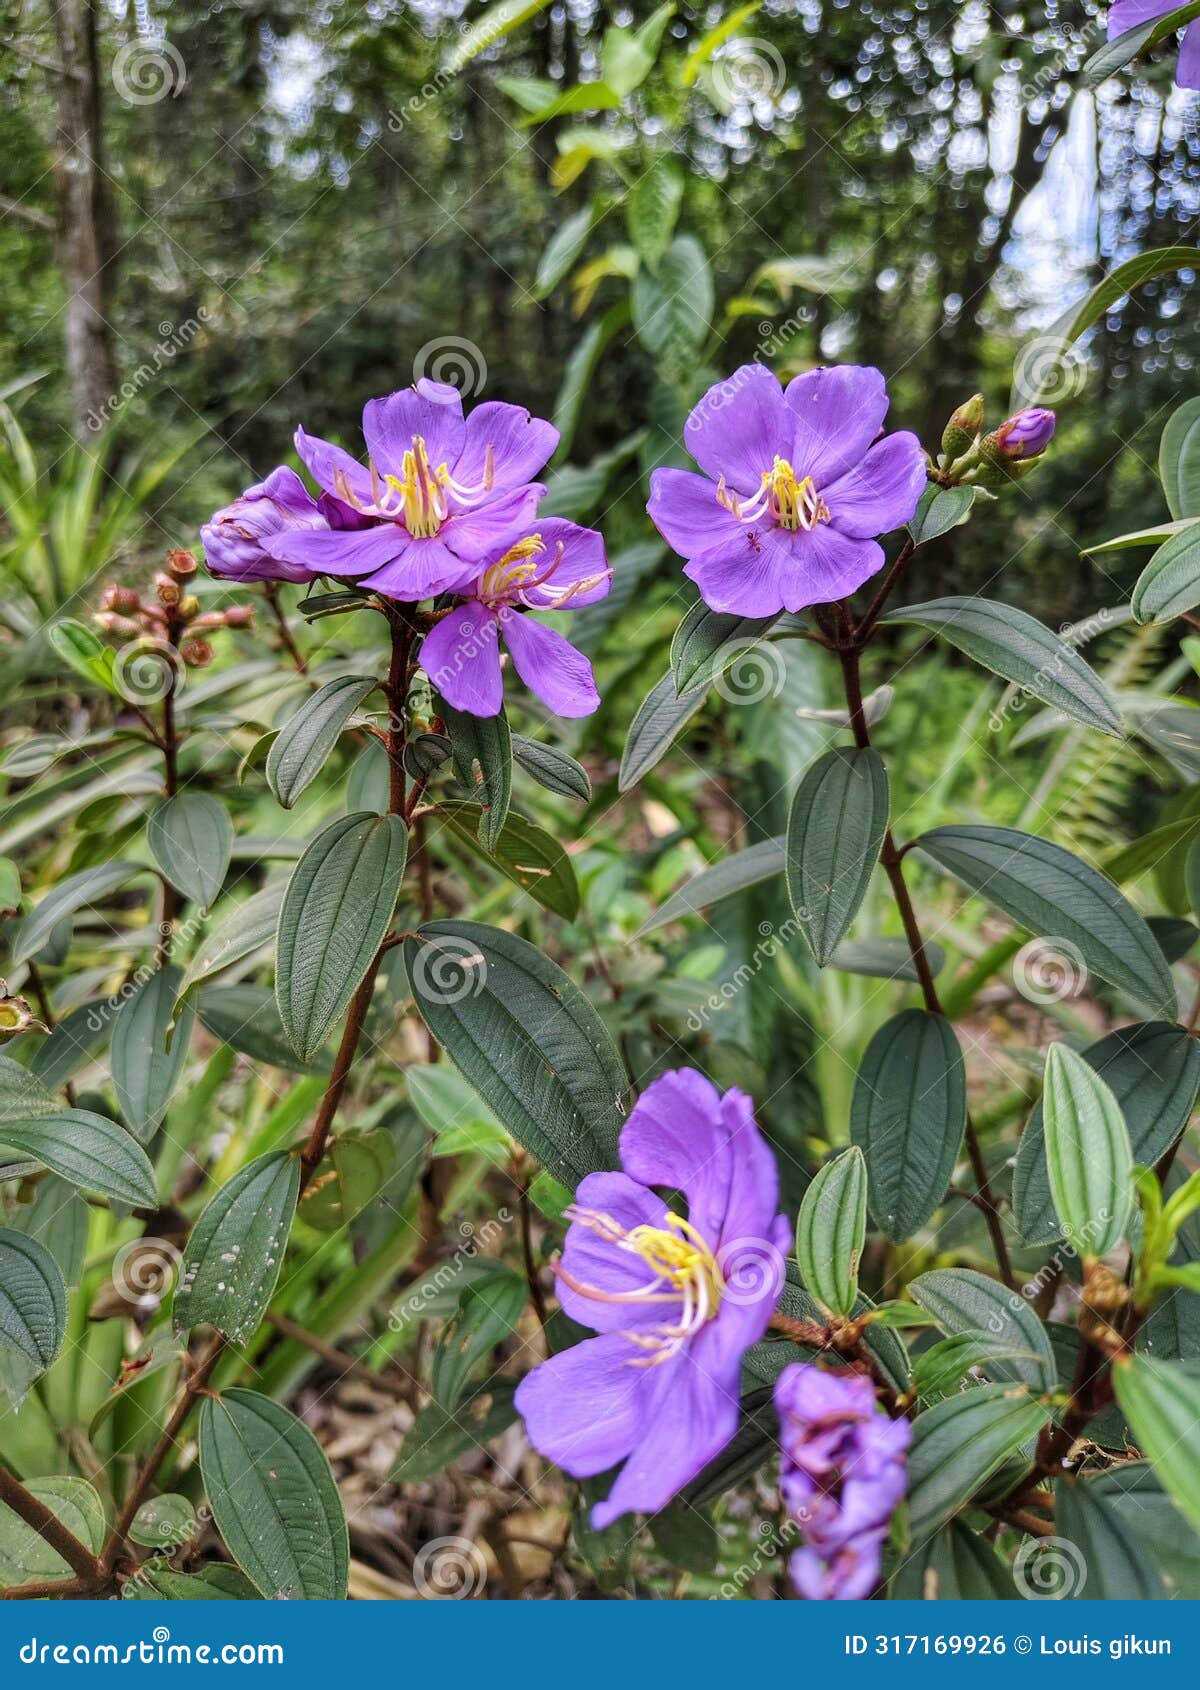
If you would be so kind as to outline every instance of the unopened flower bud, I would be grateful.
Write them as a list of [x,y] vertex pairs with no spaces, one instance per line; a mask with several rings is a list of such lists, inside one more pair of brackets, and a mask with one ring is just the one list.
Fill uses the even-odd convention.
[[1041,455],[1052,440],[1056,427],[1056,416],[1053,411],[1038,407],[1022,409],[1004,422],[989,439],[1009,459],[1020,461],[1031,459]]
[[139,607],[140,600],[138,594],[134,589],[113,583],[106,586],[101,596],[101,605],[104,610],[127,614],[135,613]]
[[206,639],[190,639],[183,644],[180,649],[180,655],[184,662],[190,667],[198,668],[207,666],[213,659],[213,648]]
[[227,608],[223,613],[226,626],[230,628],[242,628],[251,626],[253,622],[254,611],[252,605],[235,605]]
[[162,605],[172,608],[178,605],[182,596],[181,590],[177,581],[163,571],[158,571],[155,575],[154,581],[157,598]]
[[111,634],[135,635],[140,631],[138,622],[112,611],[96,612],[93,618],[95,625],[103,632]]
[[188,594],[181,598],[177,607],[177,615],[180,620],[190,621],[198,615],[200,610],[200,602],[197,596],[193,594]]
[[183,549],[173,549],[168,553],[166,562],[168,571],[178,580],[184,580],[195,574],[198,566],[195,558],[191,552]]
[[980,394],[976,394],[955,410],[946,426],[942,439],[942,450],[950,461],[961,457],[974,443],[983,427],[984,417],[984,397]]

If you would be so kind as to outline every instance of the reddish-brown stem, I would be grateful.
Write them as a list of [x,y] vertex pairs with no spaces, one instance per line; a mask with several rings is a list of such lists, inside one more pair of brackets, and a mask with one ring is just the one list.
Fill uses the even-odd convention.
[[[943,1013],[929,959],[903,871],[902,855],[889,828],[884,835],[879,860],[888,878],[901,920],[927,1011],[934,1015]],[[842,638],[838,646],[851,729],[860,749],[871,748],[870,732],[865,713],[860,664],[863,635],[852,627],[848,612],[841,607]],[[1005,1283],[1013,1289],[1015,1280],[1001,1220],[976,1128],[968,1115],[966,1127],[966,1142],[980,1201],[998,1267]],[[899,554],[903,558],[912,551],[911,543]],[[869,622],[871,611],[859,628]]]
[[92,1553],[57,1517],[42,1501],[31,1492],[5,1467],[0,1464],[0,1500],[36,1531],[41,1538],[68,1564],[86,1586],[94,1587],[101,1578],[101,1564]]
[[528,1188],[524,1180],[518,1180],[518,1201],[523,1262],[526,1280],[535,1312],[544,1334],[548,1318],[545,1298],[538,1271],[533,1247],[531,1206],[528,1194]]
[[905,542],[882,582],[855,631],[856,640],[861,644],[868,639],[883,610],[890,593],[904,571],[916,548],[916,542],[910,538]]
[[[178,740],[175,713],[175,679],[173,671],[169,673],[167,690],[163,699],[163,714],[160,744],[164,759],[164,789],[167,799],[176,797],[178,789]],[[163,878],[159,938],[156,950],[157,967],[164,967],[170,959],[173,939],[173,929],[179,906],[178,892],[170,880]],[[173,622],[168,627],[168,641],[173,648],[178,636],[178,630]]]
[[278,587],[275,582],[265,582],[264,587],[264,596],[269,607],[282,648],[288,655],[297,671],[302,675],[308,675],[308,661],[297,645],[279,600]]

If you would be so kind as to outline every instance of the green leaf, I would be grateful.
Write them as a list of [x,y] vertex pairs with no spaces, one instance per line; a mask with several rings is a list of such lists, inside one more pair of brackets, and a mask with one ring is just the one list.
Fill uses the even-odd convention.
[[1061,1042],[1055,1042],[1047,1053],[1043,1106],[1046,1159],[1054,1205],[1070,1243],[1087,1258],[1100,1258],[1114,1248],[1123,1236],[1132,1196],[1132,1156],[1129,1135],[1118,1100],[1090,1064]]
[[684,182],[679,168],[669,156],[660,155],[650,169],[635,183],[626,201],[626,221],[630,239],[640,258],[654,271],[672,238],[683,200]]
[[517,1413],[513,1400],[516,1387],[513,1381],[493,1379],[473,1392],[451,1412],[434,1400],[420,1410],[405,1436],[391,1478],[398,1483],[420,1482],[436,1476],[467,1453],[485,1446],[493,1439],[503,1434],[516,1421]]
[[941,489],[931,484],[922,495],[915,515],[909,526],[909,532],[916,543],[923,544],[939,537],[966,522],[969,518],[979,490],[971,485]]
[[1168,420],[1160,442],[1159,471],[1165,497],[1173,519],[1200,518],[1200,397],[1193,397],[1176,409]]
[[1084,86],[1094,87],[1118,72],[1149,48],[1183,28],[1200,14],[1200,0],[1189,0],[1167,13],[1138,24],[1102,46],[1085,61],[1082,72]]
[[638,88],[653,69],[663,32],[675,11],[673,2],[659,6],[636,31],[611,25],[605,32],[601,50],[601,69],[605,81],[623,99]]
[[863,901],[888,823],[888,779],[881,757],[872,749],[835,747],[822,756],[807,772],[795,792],[788,819],[786,876],[789,899],[817,964],[824,967],[849,928]]
[[674,238],[664,251],[655,272],[640,268],[630,296],[634,326],[643,347],[652,355],[683,368],[694,359],[708,333],[714,305],[713,277],[703,247],[692,235],[685,235]]
[[836,1315],[850,1315],[857,1298],[858,1273],[866,1228],[866,1168],[862,1153],[855,1145],[826,1163],[818,1172],[806,1192],[799,1211],[796,1235],[796,1259],[807,1288],[824,1307]]
[[114,676],[115,654],[99,638],[94,631],[76,619],[65,618],[50,625],[46,635],[47,641],[56,654],[78,674],[116,697],[121,695]]
[[976,597],[954,596],[892,610],[881,619],[886,624],[914,624],[942,637],[993,672],[1084,725],[1121,738],[1122,726],[1116,706],[1106,687],[1078,652],[1025,612],[1009,605]]
[[1200,523],[1192,523],[1157,549],[1136,582],[1131,599],[1134,618],[1138,623],[1167,622],[1192,610],[1200,603]]
[[987,1365],[996,1379],[1026,1382],[1034,1390],[1051,1390],[1056,1382],[1056,1360],[1045,1328],[1027,1301],[998,1282],[970,1269],[928,1271],[909,1283],[908,1292],[934,1319],[947,1336],[983,1334],[991,1344],[1004,1345],[1013,1359],[988,1361]]
[[976,1531],[961,1521],[952,1519],[948,1525],[927,1542],[922,1553],[911,1554],[895,1569],[889,1589],[890,1597],[898,1600],[973,1601],[1017,1600],[1011,1569]]
[[580,256],[598,219],[597,206],[601,207],[600,215],[608,208],[608,202],[593,201],[589,206],[559,223],[554,234],[543,251],[538,264],[531,296],[535,302],[547,297],[558,285]]
[[[5,1504],[0,1503],[0,1589],[8,1589],[32,1582],[67,1580],[75,1577],[74,1571],[40,1535]],[[65,1476],[31,1480],[27,1487],[79,1541],[98,1556],[103,1545],[105,1529],[104,1508],[94,1488],[81,1478]]]
[[273,990],[266,986],[240,985],[236,986],[201,988],[196,1001],[198,1017],[205,1028],[216,1039],[257,1062],[303,1074],[326,1073],[331,1063],[324,1047],[307,1061],[297,1055],[284,1029]]
[[144,1151],[123,1127],[81,1108],[56,1108],[53,1114],[21,1122],[6,1121],[0,1127],[3,1144],[43,1164],[75,1186],[132,1207],[158,1205],[153,1172]]
[[66,1290],[60,1269],[47,1248],[31,1236],[4,1226],[0,1231],[0,1348],[15,1352],[20,1361],[19,1375],[28,1382],[45,1373],[57,1355],[66,1332]]
[[233,841],[233,827],[226,809],[217,799],[203,792],[185,792],[160,803],[151,814],[146,826],[147,844],[154,861],[169,882],[204,911],[212,907],[220,892],[229,864]]
[[198,1527],[194,1509],[189,1499],[181,1494],[168,1493],[153,1498],[142,1504],[135,1515],[130,1527],[130,1539],[140,1545],[164,1552],[173,1552],[186,1543],[196,1534]]
[[[752,618],[714,612],[701,600],[689,609],[677,628],[671,644],[670,661],[676,692],[679,696],[709,687],[729,666],[748,652],[762,648],[762,635],[778,621],[778,617]],[[763,658],[764,666],[774,654],[766,652]]]
[[316,1056],[362,981],[390,925],[405,866],[408,831],[399,816],[360,812],[336,819],[307,846],[288,884],[280,913],[277,943],[276,998],[284,1029],[298,1055],[307,1062]]
[[[1091,1483],[1077,1480],[1059,1482],[1055,1487],[1055,1533],[1080,1552],[1076,1574],[1062,1594],[1072,1599],[1105,1600],[1157,1600],[1166,1597],[1161,1578],[1148,1566],[1145,1552],[1115,1506]],[[1033,1550],[1027,1564],[1026,1578],[1037,1570],[1037,1550]]]
[[1083,555],[1090,556],[1152,544],[1156,545],[1196,525],[1197,518],[1189,518],[1181,521],[1163,521],[1151,527],[1133,531],[1114,537],[1109,540],[1083,549]]
[[723,858],[684,884],[642,925],[635,937],[641,938],[673,921],[696,915],[704,908],[784,873],[786,858],[783,836],[761,842]]
[[943,1201],[966,1128],[966,1078],[962,1055],[953,1028],[944,1017],[913,1008],[890,1019],[873,1035],[856,1078],[851,1103],[851,1137],[866,1157],[870,1211],[883,1232],[894,1241],[905,1240],[922,1227]]
[[0,1055],[0,1131],[11,1122],[20,1123],[56,1114],[61,1106],[41,1078],[8,1056]]
[[330,1233],[343,1229],[383,1190],[396,1170],[397,1156],[396,1140],[385,1127],[370,1132],[342,1134],[330,1146],[319,1177],[304,1194],[299,1211],[301,1219],[320,1231]]
[[285,1150],[267,1153],[239,1170],[211,1198],[192,1231],[181,1264],[173,1305],[175,1330],[182,1333],[204,1324],[240,1343],[256,1332],[275,1286],[297,1203],[301,1170],[298,1157]]
[[688,720],[697,713],[706,701],[706,690],[698,687],[682,695],[676,694],[674,673],[668,673],[651,690],[635,714],[623,751],[618,781],[619,791],[623,793],[632,789],[661,761]]
[[443,1333],[431,1363],[430,1388],[433,1397],[448,1413],[453,1413],[462,1399],[472,1370],[513,1333],[528,1301],[528,1290],[523,1277],[505,1270],[469,1288],[463,1294],[460,1308]]
[[576,799],[585,803],[591,799],[591,784],[586,769],[573,757],[559,749],[515,733],[512,737],[512,751],[514,760],[543,787],[557,795]]
[[82,1279],[89,1229],[89,1206],[77,1190],[58,1176],[50,1175],[38,1180],[32,1202],[16,1204],[9,1218],[9,1225],[16,1231],[44,1246],[53,1258],[67,1287],[76,1288]]
[[486,825],[486,814],[475,805],[445,803],[438,807],[438,816],[469,846],[539,904],[570,921],[580,910],[580,891],[572,862],[557,838],[511,811],[492,849],[482,845],[480,836]]
[[495,851],[508,817],[511,797],[513,755],[509,725],[503,711],[493,717],[485,718],[457,711],[441,700],[439,709],[452,739],[454,768],[470,799],[481,807],[477,836],[487,851]]
[[975,1387],[938,1403],[916,1416],[908,1459],[908,1507],[910,1535],[914,1546],[921,1543],[963,1507],[1041,1428],[1048,1412],[1022,1388],[1002,1382]]
[[[842,971],[874,978],[917,982],[920,978],[907,941],[900,938],[877,938],[841,942],[830,957],[829,965]],[[925,940],[923,950],[931,973],[936,977],[945,965],[945,951],[931,940]]]
[[1148,1459],[1171,1498],[1193,1526],[1200,1530],[1200,1468],[1195,1459],[1196,1426],[1200,1423],[1200,1377],[1180,1365],[1136,1355],[1113,1366],[1113,1376],[1118,1404],[1131,1424],[1137,1446]]
[[[1177,1024],[1150,1021],[1119,1029],[1087,1047],[1081,1054],[1114,1095],[1128,1128],[1134,1163],[1153,1166],[1184,1130],[1200,1090],[1200,1044]],[[1040,1100],[1024,1129],[1017,1155],[1014,1180],[1014,1209],[1021,1234],[1031,1246],[1056,1242],[1061,1236],[1046,1165],[1043,1110]]]
[[425,925],[404,945],[408,975],[418,1008],[434,1036],[516,1139],[558,1179],[573,1189],[587,1173],[615,1167],[618,1135],[627,1109],[627,1083],[617,1051],[595,1009],[562,971],[533,946],[511,934],[473,922],[445,921]]
[[312,1433],[288,1411],[256,1392],[231,1388],[218,1397],[206,1396],[201,1404],[199,1438],[201,1470],[216,1524],[232,1555],[266,1599],[342,1600],[346,1595],[349,1559],[348,1534],[341,1502],[327,1459]]
[[284,882],[276,882],[229,909],[203,940],[185,970],[179,989],[181,998],[188,996],[198,984],[249,956],[272,941],[276,932],[285,889]]
[[476,1143],[483,1136],[493,1137],[497,1144],[510,1142],[503,1126],[472,1085],[449,1063],[414,1064],[405,1070],[410,1100],[420,1118],[439,1141],[461,1135],[464,1129],[471,1129]]
[[35,955],[48,940],[57,925],[83,907],[95,904],[126,883],[135,875],[146,872],[144,866],[133,862],[111,862],[70,875],[44,896],[34,910],[21,924],[12,946],[12,963],[14,967]]
[[123,1122],[143,1145],[149,1142],[160,1127],[187,1059],[196,1014],[190,1005],[183,1006],[175,1022],[175,1008],[184,977],[180,969],[171,965],[152,974],[123,1002],[114,1019],[111,1040],[112,1077]]
[[282,806],[288,810],[321,771],[355,710],[378,683],[373,677],[350,675],[327,683],[310,696],[278,732],[267,757],[266,776],[269,786]]
[[207,1564],[194,1574],[182,1574],[147,1560],[138,1570],[137,1575],[126,1582],[122,1594],[123,1600],[255,1600],[259,1600],[259,1593],[252,1583],[235,1567],[222,1564]]
[[570,452],[583,408],[591,389],[596,370],[606,348],[630,318],[627,297],[614,302],[602,316],[591,323],[579,337],[565,363],[552,418],[553,425],[559,430],[560,439],[552,463],[563,464]]
[[1105,981],[1174,1020],[1177,1005],[1169,968],[1145,921],[1108,878],[1057,845],[1010,828],[968,825],[944,827],[922,835],[917,843],[926,856],[1036,936],[1073,945],[1088,967]]

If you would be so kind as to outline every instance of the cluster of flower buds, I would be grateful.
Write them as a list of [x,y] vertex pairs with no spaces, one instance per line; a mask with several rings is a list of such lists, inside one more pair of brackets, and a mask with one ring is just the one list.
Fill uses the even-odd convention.
[[943,432],[942,449],[937,466],[946,484],[998,486],[1031,471],[1053,439],[1057,420],[1054,411],[1034,406],[1018,411],[992,432],[983,433],[985,409],[983,396],[978,393],[955,410]]
[[252,623],[253,609],[250,605],[234,605],[221,610],[202,611],[199,598],[188,586],[199,565],[191,552],[176,548],[167,554],[165,567],[155,572],[152,594],[143,595],[134,588],[110,583],[101,596],[101,608],[94,619],[99,629],[110,634],[142,639],[176,648],[182,661],[189,667],[202,668],[211,662],[214,654],[206,634],[218,628],[244,628]]

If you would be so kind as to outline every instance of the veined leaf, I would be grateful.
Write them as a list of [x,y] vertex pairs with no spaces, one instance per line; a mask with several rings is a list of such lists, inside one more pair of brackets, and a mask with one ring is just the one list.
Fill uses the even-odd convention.
[[1114,1504],[1093,1483],[1080,1480],[1060,1482],[1055,1488],[1055,1532],[1078,1550],[1084,1577],[1076,1579],[1069,1595],[1075,1599],[1102,1600],[1159,1600],[1166,1595],[1161,1577],[1148,1564],[1144,1550]]
[[3,1144],[44,1165],[74,1185],[132,1207],[157,1205],[154,1175],[143,1149],[127,1131],[112,1121],[78,1108],[56,1108],[53,1113],[23,1122],[6,1121],[0,1127]]
[[45,1372],[57,1356],[65,1335],[67,1317],[66,1290],[60,1269],[48,1250],[38,1240],[6,1226],[0,1229],[0,1350],[7,1349],[19,1357],[21,1375],[30,1382]]
[[267,757],[266,776],[270,788],[284,808],[290,808],[324,766],[353,713],[378,683],[373,677],[350,675],[333,680],[309,696],[278,732]]
[[676,693],[680,696],[701,688],[707,689],[728,666],[761,644],[763,635],[777,622],[778,617],[752,618],[714,612],[701,600],[692,606],[679,624],[672,641],[670,660]]
[[1176,519],[1200,518],[1200,397],[1193,397],[1175,410],[1167,422],[1160,442],[1159,469],[1163,489],[1172,517]]
[[455,710],[442,700],[439,708],[451,736],[455,773],[465,788],[468,800],[479,805],[478,836],[486,851],[495,851],[508,817],[511,797],[513,756],[510,729],[503,710],[495,717],[483,718]]
[[121,1005],[114,1018],[111,1039],[112,1076],[123,1122],[142,1144],[148,1143],[160,1127],[186,1061],[195,1020],[194,1008],[184,1004],[176,1020],[175,1009],[184,978],[181,969],[170,965],[149,976]]
[[572,798],[587,803],[591,797],[591,784],[586,769],[575,759],[558,748],[514,733],[512,737],[512,751],[514,760],[541,785],[557,795]]
[[685,883],[642,925],[636,936],[640,938],[676,920],[698,914],[704,908],[783,873],[786,859],[784,838],[780,836],[754,845],[721,859]]
[[681,695],[677,694],[673,673],[668,673],[651,690],[638,710],[631,725],[622,756],[618,785],[622,793],[631,790],[661,761],[684,726],[706,702],[707,690],[699,686]]
[[1200,1471],[1195,1460],[1195,1437],[1200,1418],[1200,1379],[1186,1367],[1138,1355],[1112,1368],[1117,1400],[1132,1428],[1136,1442],[1161,1480],[1169,1496],[1195,1528],[1200,1531]]
[[908,1514],[912,1542],[918,1545],[969,1502],[985,1484],[1044,1424],[1048,1412],[1021,1386],[998,1383],[973,1388],[943,1400],[916,1417],[908,1459]]
[[1085,61],[1082,72],[1083,83],[1092,88],[1120,71],[1149,48],[1185,27],[1200,14],[1200,0],[1189,0],[1166,13],[1137,24],[1100,48]]
[[483,846],[480,836],[487,818],[475,804],[444,803],[438,807],[438,815],[461,839],[543,907],[571,921],[580,909],[580,892],[572,861],[556,837],[511,811],[493,847]]
[[300,1159],[288,1151],[275,1151],[256,1159],[238,1171],[213,1195],[192,1231],[182,1261],[174,1299],[174,1320],[177,1333],[208,1324],[238,1342],[248,1339],[258,1327],[275,1286],[297,1203],[300,1177]]
[[217,899],[228,869],[233,841],[233,827],[226,809],[217,799],[203,792],[185,792],[161,802],[150,815],[146,828],[147,845],[154,860],[168,881],[203,910],[209,909]]
[[1153,555],[1134,586],[1131,602],[1134,618],[1141,624],[1169,621],[1194,609],[1200,602],[1200,522],[1190,524],[1180,532],[1171,536]]
[[1100,1258],[1113,1249],[1123,1236],[1132,1196],[1132,1156],[1128,1131],[1117,1099],[1092,1066],[1060,1041],[1048,1050],[1043,1101],[1046,1160],[1054,1204],[1070,1243],[1086,1257]]
[[[4,1504],[0,1503],[0,1588],[9,1589],[31,1582],[67,1580],[75,1576],[73,1570],[37,1532]],[[102,1547],[105,1530],[104,1508],[94,1488],[82,1478],[64,1476],[34,1479],[27,1487],[78,1540],[98,1556]]]
[[818,966],[825,966],[848,930],[865,895],[887,826],[889,798],[887,774],[880,756],[872,749],[835,747],[818,759],[797,787],[789,814],[786,848],[787,888],[792,907]]
[[1056,1382],[1055,1358],[1046,1330],[1028,1302],[1002,1284],[970,1269],[928,1271],[909,1283],[909,1292],[948,1336],[983,1334],[993,1344],[1006,1346],[1011,1359],[996,1359],[985,1362],[994,1379],[1024,1381],[1034,1390],[1051,1390]]
[[867,1174],[861,1150],[856,1145],[826,1163],[818,1172],[804,1196],[797,1221],[796,1257],[804,1282],[815,1298],[834,1314],[850,1315],[856,1303],[859,1265],[865,1237]]
[[48,940],[57,924],[83,907],[97,903],[138,874],[146,872],[144,866],[133,862],[110,862],[69,876],[45,895],[31,913],[22,923],[13,943],[12,960],[14,966],[34,956]]

